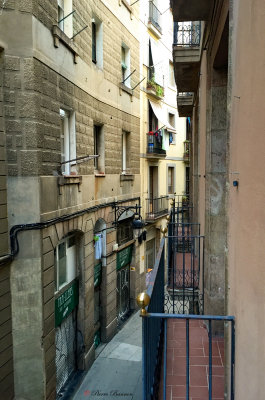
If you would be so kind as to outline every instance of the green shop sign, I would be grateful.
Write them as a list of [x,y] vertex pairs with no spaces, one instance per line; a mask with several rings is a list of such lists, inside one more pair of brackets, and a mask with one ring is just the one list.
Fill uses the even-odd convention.
[[72,285],[65,290],[56,300],[55,298],[55,327],[59,326],[62,322],[74,309],[78,304],[79,299],[78,286],[78,282],[74,281]]
[[102,263],[100,263],[94,266],[94,287],[96,287],[100,285],[102,280]]
[[119,252],[117,254],[117,262],[116,266],[117,270],[118,270],[127,265],[131,262],[132,256],[132,247],[134,246],[130,245],[132,246],[127,247]]

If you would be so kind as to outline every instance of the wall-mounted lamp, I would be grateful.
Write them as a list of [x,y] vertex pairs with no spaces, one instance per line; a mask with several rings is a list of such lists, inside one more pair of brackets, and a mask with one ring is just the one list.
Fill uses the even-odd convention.
[[[143,236],[143,231],[144,223],[141,218],[139,214],[136,213],[132,222],[134,233],[134,238],[137,239],[140,244],[142,243],[142,240],[145,240]],[[145,233],[145,239],[146,237],[146,231],[144,231]]]
[[239,185],[239,181],[238,180],[234,180],[233,182],[233,186],[236,187],[240,186]]

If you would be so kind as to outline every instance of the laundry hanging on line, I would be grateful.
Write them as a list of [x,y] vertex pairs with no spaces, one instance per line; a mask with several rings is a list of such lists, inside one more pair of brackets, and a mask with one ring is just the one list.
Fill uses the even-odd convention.
[[102,241],[103,235],[101,234],[96,234],[93,239],[94,241],[95,255],[95,259],[101,259],[102,255]]

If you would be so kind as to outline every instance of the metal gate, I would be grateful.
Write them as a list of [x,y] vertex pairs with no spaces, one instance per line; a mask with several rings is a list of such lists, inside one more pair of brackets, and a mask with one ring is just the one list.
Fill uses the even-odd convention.
[[77,308],[75,308],[71,314],[56,328],[55,342],[56,348],[56,390],[57,398],[63,397],[63,387],[66,383],[70,377],[76,370],[76,365],[77,331]]
[[119,321],[123,320],[130,309],[130,284],[129,279],[130,269],[129,264],[118,271],[117,272],[117,317]]

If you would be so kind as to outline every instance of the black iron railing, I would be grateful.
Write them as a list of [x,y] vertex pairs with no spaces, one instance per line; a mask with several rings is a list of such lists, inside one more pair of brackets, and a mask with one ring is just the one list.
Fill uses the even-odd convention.
[[160,196],[162,197],[152,198],[147,198],[146,201],[146,220],[153,220],[160,217],[160,216],[165,215],[168,213],[168,201],[169,197],[167,196]]
[[[157,399],[158,393],[162,358],[163,336],[163,327],[162,318],[143,318],[143,395],[143,399]],[[164,313],[164,268],[165,246],[165,237],[161,241],[160,246],[147,290],[147,293],[150,298],[150,303],[148,307],[148,313]]]
[[[143,321],[143,400],[167,399],[167,375],[173,374],[167,371],[168,364],[167,355],[172,353],[172,349],[168,350],[168,338],[173,343],[175,339],[172,335],[181,322],[180,332],[176,334],[176,338],[185,331],[179,342],[183,347],[181,351],[183,356],[178,358],[178,362],[186,363],[180,367],[186,373],[183,388],[185,392],[185,398],[189,400],[191,395],[196,397],[195,388],[190,385],[191,364],[195,368],[190,356],[193,350],[193,340],[198,334],[202,335],[201,342],[205,346],[203,364],[205,375],[197,385],[199,389],[207,383],[205,398],[212,400],[215,393],[219,390],[217,380],[213,378],[213,365],[216,361],[216,356],[213,360],[214,349],[217,341],[226,346],[226,360],[222,354],[221,356],[226,364],[222,374],[226,376],[226,384],[223,388],[223,393],[219,397],[223,398],[226,390],[226,394],[230,399],[234,400],[235,331],[235,320],[233,316],[196,315],[203,312],[203,297],[201,297],[202,306],[200,306],[200,295],[203,295],[204,287],[204,237],[200,235],[200,224],[188,222],[183,217],[179,221],[179,209],[183,210],[186,198],[181,194],[173,202],[173,206],[170,212],[170,221],[168,225],[168,244],[167,275],[165,271],[164,257],[165,247],[165,238],[161,239],[160,247],[146,292],[150,298],[150,302],[146,309],[146,313],[142,313]],[[214,337],[216,324],[224,323],[221,331],[225,332],[225,337]],[[167,276],[167,285],[163,282],[166,274]],[[172,360],[170,360],[171,370],[172,372]]]
[[154,4],[153,1],[149,1],[149,22],[153,24],[157,30],[158,29],[160,32],[161,33],[162,31],[161,24],[160,19],[161,21],[161,13],[158,9]]
[[[190,378],[191,352],[190,337],[192,333],[192,322],[196,321],[200,321],[207,324],[208,340],[208,363],[204,363],[204,369],[208,371],[207,378],[208,379],[207,386],[208,396],[202,398],[210,400],[214,399],[213,392],[216,388],[217,381],[213,379],[213,345],[214,339],[212,325],[217,322],[223,322],[224,326],[230,325],[230,333],[226,327],[229,339],[229,360],[226,362],[229,373],[227,377],[227,386],[230,393],[229,400],[234,400],[234,378],[235,356],[235,318],[231,316],[195,315],[169,314],[150,312],[148,306],[148,313],[143,319],[143,391],[143,400],[149,400],[158,399],[157,395],[158,391],[163,393],[158,398],[162,400],[167,400],[167,372],[168,338],[167,329],[170,322],[185,321],[185,339],[182,338],[185,361],[185,396],[186,400],[190,400],[191,392]],[[159,379],[162,383],[162,390],[159,391],[158,382],[153,370],[152,365],[156,365],[156,371],[159,370],[157,362],[161,362],[161,358],[163,358],[163,369]],[[158,352],[158,348],[161,353],[161,347],[163,350],[163,357],[160,353],[160,359],[156,358]],[[198,386],[198,391],[204,385],[202,381]],[[156,331],[151,330],[156,324]],[[196,387],[192,387],[194,395]],[[156,293],[153,291],[153,297]],[[153,354],[151,352],[157,349]]]
[[174,22],[174,45],[186,47],[197,47],[200,45],[201,33],[201,22]]
[[166,149],[165,151],[162,147],[163,135],[161,130],[159,130],[155,132],[149,132],[147,135],[147,153],[149,154],[166,155]]

